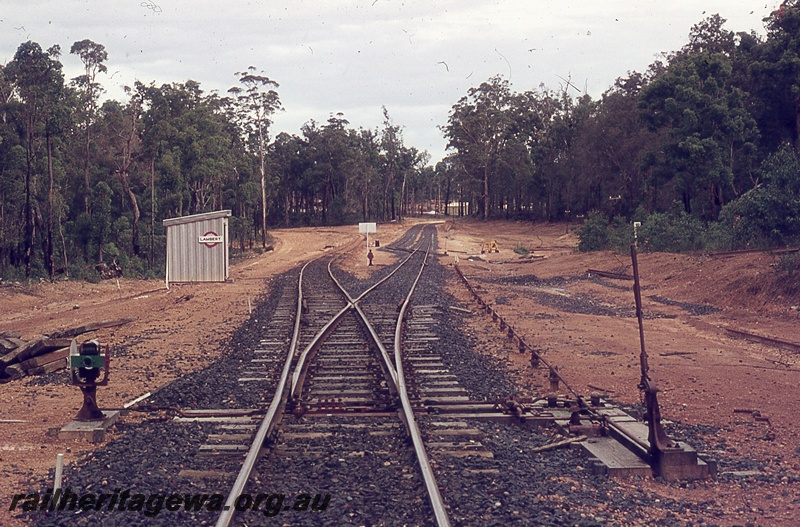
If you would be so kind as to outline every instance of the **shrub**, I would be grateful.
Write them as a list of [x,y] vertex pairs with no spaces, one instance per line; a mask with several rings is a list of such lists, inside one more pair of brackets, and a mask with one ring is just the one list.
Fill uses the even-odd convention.
[[764,184],[749,191],[736,200],[726,205],[720,213],[720,222],[729,231],[735,248],[764,248],[772,246],[792,244],[800,238],[800,160],[791,147],[787,146],[765,160],[759,172]]
[[579,241],[578,246],[578,250],[584,252],[588,251],[603,250],[609,247],[608,230],[609,222],[607,217],[602,212],[596,211],[591,211],[578,231]]
[[697,250],[703,247],[705,234],[704,225],[700,221],[681,210],[674,209],[668,213],[653,213],[646,218],[639,231],[640,245],[648,251],[677,252]]
[[634,243],[633,227],[631,222],[627,221],[625,217],[617,215],[608,226],[607,233],[610,248],[618,252],[625,252],[629,251],[630,245]]

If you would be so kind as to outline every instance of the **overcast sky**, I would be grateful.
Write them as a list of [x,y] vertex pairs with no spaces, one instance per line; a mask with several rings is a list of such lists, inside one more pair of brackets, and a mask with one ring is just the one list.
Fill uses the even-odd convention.
[[81,61],[68,51],[73,43],[87,38],[106,47],[108,74],[97,77],[109,97],[125,102],[122,87],[137,80],[158,85],[195,79],[207,93],[215,90],[223,94],[238,81],[234,73],[253,66],[279,84],[278,92],[285,110],[275,115],[271,136],[283,131],[300,136],[300,127],[311,119],[324,123],[332,113],[342,112],[353,128],[378,128],[383,120],[381,106],[386,106],[395,124],[402,126],[406,145],[430,152],[434,162],[444,156],[446,143],[438,127],[446,124],[450,108],[470,89],[498,73],[510,81],[515,92],[545,86],[556,89],[567,79],[596,98],[628,71],[644,71],[661,53],[679,50],[687,41],[691,26],[718,12],[729,30],[765,33],[762,19],[779,5],[775,0],[674,0],[670,3],[648,0],[290,0],[0,0],[0,64],[10,61],[20,44],[30,39],[46,49],[59,43],[67,79],[82,74]]

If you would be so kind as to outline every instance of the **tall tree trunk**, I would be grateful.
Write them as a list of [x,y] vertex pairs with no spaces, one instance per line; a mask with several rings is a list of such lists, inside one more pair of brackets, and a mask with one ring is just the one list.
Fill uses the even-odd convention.
[[89,205],[91,192],[89,177],[89,168],[90,146],[90,126],[89,117],[87,117],[86,124],[85,146],[84,169],[84,206],[85,204],[84,212],[89,215],[90,209]]
[[130,189],[128,174],[124,171],[120,171],[119,174],[123,189],[123,191],[128,198],[134,214],[132,225],[132,246],[134,255],[140,256],[139,231],[140,210],[135,193]]
[[403,178],[401,186],[401,201],[400,220],[403,219],[407,211],[406,207],[405,198],[406,179],[407,175],[404,170]]
[[322,223],[327,225],[327,213],[329,194],[329,187],[326,182],[323,193],[322,208]]
[[55,272],[54,266],[53,229],[53,197],[54,179],[52,155],[52,145],[51,136],[48,131],[46,135],[47,155],[47,162],[49,181],[48,190],[47,213],[47,235],[45,260],[48,273],[51,281],[53,281]]
[[150,268],[152,269],[154,265],[154,251],[155,207],[155,198],[154,175],[154,171],[155,157],[152,157],[150,165],[150,178],[151,200],[150,234],[149,260]]
[[58,223],[59,233],[62,245],[63,259],[64,271],[65,277],[69,278],[69,273],[67,251],[66,244],[62,226],[61,208],[59,207],[58,219]]
[[449,210],[448,206],[450,201],[451,183],[451,179],[449,178],[448,178],[445,192],[444,207],[444,213],[445,215],[449,215]]
[[394,219],[393,198],[393,192],[391,203],[389,198],[390,190],[393,186],[394,178],[394,174],[393,169],[390,169],[387,174],[386,180],[384,185],[383,198],[383,215],[381,219],[385,220],[385,219],[389,218]]
[[25,191],[25,224],[24,247],[24,252],[25,272],[26,278],[30,278],[31,270],[32,253],[34,228],[33,225],[33,212],[31,200],[31,188],[33,153],[33,135],[32,131],[33,123],[32,117],[28,124],[26,160]]
[[291,194],[291,189],[286,189],[284,196],[284,221],[285,227],[289,227],[290,221]]
[[368,218],[369,204],[368,202],[369,198],[369,176],[370,172],[366,167],[363,171],[364,176],[361,200],[362,212],[362,221],[366,222]]
[[798,97],[795,104],[795,128],[794,132],[795,146],[795,150],[800,153],[800,97]]
[[483,214],[484,220],[488,220],[489,214],[489,168],[487,163],[483,168]]
[[267,223],[267,210],[266,187],[266,177],[264,153],[263,136],[262,120],[258,119],[258,126],[259,147],[260,163],[261,189],[261,196],[262,212],[261,216],[262,238],[262,247],[266,249]]

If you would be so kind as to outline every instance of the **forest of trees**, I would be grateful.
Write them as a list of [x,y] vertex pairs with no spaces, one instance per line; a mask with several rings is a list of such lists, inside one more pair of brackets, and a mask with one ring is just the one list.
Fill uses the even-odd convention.
[[235,249],[267,247],[269,227],[335,224],[360,221],[389,221],[452,202],[463,203],[456,211],[480,217],[554,221],[589,217],[584,249],[607,246],[614,227],[637,218],[652,230],[671,228],[683,237],[703,232],[727,247],[792,243],[800,234],[800,0],[787,0],[765,20],[766,36],[726,30],[724,20],[715,14],[692,27],[685,48],[662,56],[644,72],[629,72],[595,101],[566,78],[556,90],[541,86],[517,93],[500,75],[486,80],[455,103],[441,129],[448,142],[448,156],[432,167],[428,153],[404,144],[402,129],[383,108],[384,124],[375,130],[354,129],[342,114],[332,114],[326,123],[306,122],[299,135],[269,135],[270,119],[281,107],[277,83],[253,67],[235,74],[239,82],[224,95],[205,93],[198,81],[157,85],[136,84],[126,90],[127,101],[103,99],[107,54],[103,45],[87,40],[75,42],[68,51],[84,64],[82,76],[64,79],[59,45],[44,49],[33,41],[20,44],[12,61],[0,66],[0,279],[92,277],[95,264],[115,260],[132,277],[162,274],[165,238],[162,219],[221,209],[232,209],[231,237]]
[[596,100],[582,93],[567,79],[558,91],[541,87],[520,93],[512,92],[507,81],[497,76],[473,89],[454,106],[444,131],[455,153],[444,161],[454,175],[462,174],[480,199],[477,204],[483,217],[523,214],[532,218],[553,220],[594,210],[629,216],[640,206],[651,212],[669,210],[677,200],[684,211],[706,221],[718,219],[722,207],[759,185],[760,164],[786,144],[797,150],[800,124],[800,8],[797,0],[785,4],[767,20],[767,39],[760,39],[753,33],[734,33],[724,29],[724,20],[715,14],[692,28],[687,46],[652,64],[645,73],[631,72]]

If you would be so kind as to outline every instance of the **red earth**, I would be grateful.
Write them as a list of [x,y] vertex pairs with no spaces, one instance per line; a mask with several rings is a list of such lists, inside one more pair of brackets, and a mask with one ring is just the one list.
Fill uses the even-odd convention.
[[[788,277],[776,270],[777,257],[762,252],[719,256],[686,254],[646,253],[638,255],[642,287],[645,339],[652,379],[658,384],[662,418],[706,430],[701,437],[710,455],[754,464],[769,482],[758,482],[748,474],[690,485],[660,483],[654,480],[619,480],[619,486],[632,491],[643,488],[663,499],[682,499],[691,505],[678,518],[686,523],[708,516],[707,506],[724,513],[712,519],[720,525],[800,526],[800,473],[798,424],[794,418],[800,372],[798,349],[744,339],[728,330],[735,329],[800,344],[800,285],[798,276]],[[361,278],[393,261],[393,254],[375,249],[373,267],[368,267],[364,240],[355,226],[274,230],[275,250],[232,261],[230,282],[180,285],[124,278],[119,281],[12,284],[0,285],[0,330],[16,330],[27,340],[60,329],[108,319],[133,317],[133,323],[89,334],[104,344],[127,347],[130,360],[112,362],[110,385],[97,389],[101,407],[112,409],[215,361],[234,329],[248,317],[248,306],[269,289],[270,278],[316,256],[339,250],[347,255],[344,265]],[[452,269],[455,262],[508,321],[580,394],[599,392],[622,404],[640,403],[639,332],[636,318],[625,315],[635,308],[630,282],[607,278],[589,279],[587,269],[631,273],[630,255],[609,252],[579,253],[574,228],[568,225],[460,220],[438,221],[440,262]],[[80,406],[81,396],[77,388],[63,384],[35,385],[25,378],[0,385],[0,525],[25,525],[2,506],[10,497],[47,477],[59,452],[72,464],[100,444],[60,440],[51,433],[70,421]],[[547,371],[530,369],[529,357],[519,354],[487,315],[469,317],[469,327],[481,351],[506,360],[523,393],[538,394],[547,384]],[[462,308],[476,308],[454,271],[450,273],[448,286]],[[385,245],[399,236],[412,223],[379,225],[375,237]],[[496,241],[500,252],[480,254],[484,243]],[[133,413],[121,418],[135,423],[138,417]],[[104,443],[117,437],[112,427]],[[636,525],[618,517],[618,525]]]

